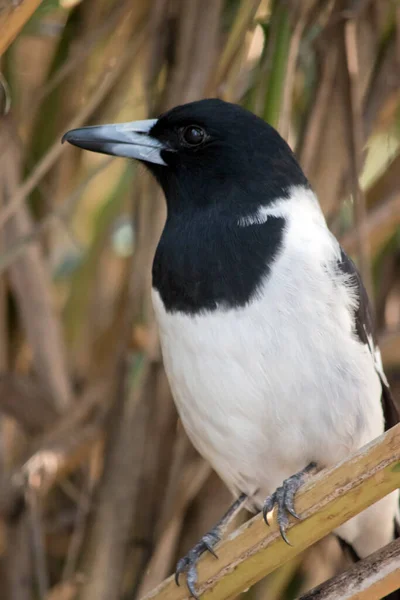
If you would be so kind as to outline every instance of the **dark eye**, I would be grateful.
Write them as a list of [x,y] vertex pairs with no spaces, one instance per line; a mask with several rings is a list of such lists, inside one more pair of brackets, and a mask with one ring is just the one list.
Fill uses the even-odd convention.
[[187,126],[183,131],[182,136],[185,143],[191,146],[195,146],[201,144],[204,140],[206,135],[204,130],[197,126]]

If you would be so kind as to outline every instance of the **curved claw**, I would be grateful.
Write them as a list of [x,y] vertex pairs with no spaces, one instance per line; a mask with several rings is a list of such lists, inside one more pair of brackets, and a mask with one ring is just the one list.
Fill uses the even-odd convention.
[[175,573],[175,581],[178,587],[180,586],[179,577],[182,573],[186,572],[186,580],[187,586],[192,597],[198,600],[198,596],[195,587],[197,580],[197,571],[196,566],[197,558],[195,554],[192,550],[186,557],[182,558],[178,561]]
[[206,548],[208,552],[210,552],[217,560],[218,558],[218,556],[214,550],[212,546],[208,541],[209,540],[204,539],[203,541]]
[[279,528],[281,536],[285,543],[290,546],[293,546],[286,536],[286,532],[284,527],[280,525]]
[[181,573],[186,573],[186,581],[188,589],[192,597],[198,600],[198,595],[196,591],[197,575],[197,561],[204,552],[209,551],[215,558],[219,558],[212,547],[221,539],[217,531],[212,530],[202,538],[199,543],[194,546],[185,557],[181,558],[177,564],[175,574],[175,582],[179,587],[179,577]]
[[189,556],[187,556],[180,559],[177,564],[175,572],[175,581],[177,586],[180,586],[179,580],[179,576],[184,572],[186,571],[190,564],[189,561]]
[[265,522],[269,527],[268,515],[267,517],[268,514],[273,508],[276,503],[277,498],[276,497],[276,492],[270,496],[268,496],[264,503],[263,510],[263,517]]
[[276,502],[278,507],[277,516],[277,520],[279,527],[280,533],[283,540],[289,545],[291,545],[286,535],[286,530],[289,524],[288,517],[286,513],[285,490],[283,485],[280,489],[279,487],[276,494]]
[[301,518],[295,510],[293,505],[286,503],[286,509],[292,516],[298,520],[301,520]]
[[285,511],[286,509],[285,504],[284,506],[283,502],[280,504],[278,504],[278,510],[277,519],[281,536],[285,543],[289,545],[290,546],[292,545],[289,541],[286,534],[286,530],[288,525],[289,525],[289,521]]
[[294,499],[297,491],[303,483],[304,475],[317,466],[315,463],[310,463],[306,468],[285,480],[281,486],[270,496],[265,501],[262,512],[266,524],[269,525],[267,514],[272,510],[275,505],[277,506],[277,521],[282,539],[289,545],[293,545],[289,541],[286,534],[286,530],[289,524],[288,513],[297,519],[302,519],[297,513],[294,506]]
[[199,600],[199,596],[198,595],[195,588],[195,584],[197,583],[197,571],[196,566],[195,564],[191,564],[186,574],[187,586],[191,595],[195,600]]
[[285,487],[285,481],[284,484],[284,503],[286,510],[290,514],[295,518],[299,520],[301,518],[297,513],[294,506],[294,500],[295,494],[297,490],[292,487]]

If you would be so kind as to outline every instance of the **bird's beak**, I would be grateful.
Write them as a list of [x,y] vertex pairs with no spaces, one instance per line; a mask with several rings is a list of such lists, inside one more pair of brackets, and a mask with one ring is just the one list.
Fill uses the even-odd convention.
[[150,135],[151,130],[157,122],[157,118],[148,120],[138,121],[133,122],[80,128],[68,131],[62,138],[62,142],[67,141],[72,144],[81,148],[95,152],[122,157],[131,158],[162,165],[166,165],[161,156],[161,151],[167,148],[158,140]]

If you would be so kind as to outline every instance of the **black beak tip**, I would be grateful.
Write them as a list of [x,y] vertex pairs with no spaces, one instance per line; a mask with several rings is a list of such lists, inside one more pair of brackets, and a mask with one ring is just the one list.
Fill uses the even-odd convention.
[[69,135],[73,132],[72,131],[68,131],[62,136],[61,143],[64,144],[64,142],[71,142],[71,137],[73,136]]

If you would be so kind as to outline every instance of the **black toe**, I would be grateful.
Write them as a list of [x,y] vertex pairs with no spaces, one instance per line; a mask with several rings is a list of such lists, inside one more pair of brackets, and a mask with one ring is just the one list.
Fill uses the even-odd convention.
[[179,578],[180,574],[185,573],[187,586],[192,597],[198,600],[198,595],[196,591],[197,575],[197,562],[204,552],[209,552],[216,558],[218,558],[214,550],[214,547],[220,539],[217,531],[211,530],[200,541],[189,551],[187,555],[178,561],[175,573],[175,582],[179,587]]
[[295,474],[284,481],[281,487],[277,488],[275,492],[266,499],[262,510],[264,519],[267,525],[269,525],[267,514],[277,505],[277,520],[282,539],[289,545],[291,545],[286,534],[286,530],[289,524],[288,513],[297,519],[301,518],[296,511],[294,505],[294,499],[296,493],[303,483],[305,474],[315,467],[315,463],[310,463],[305,469]]

